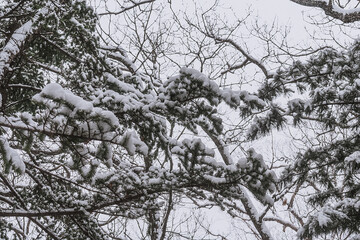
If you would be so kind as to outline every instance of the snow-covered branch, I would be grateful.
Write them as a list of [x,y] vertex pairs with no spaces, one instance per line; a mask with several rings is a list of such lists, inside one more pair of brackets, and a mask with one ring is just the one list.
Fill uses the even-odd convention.
[[360,8],[351,9],[347,10],[342,8],[336,4],[333,0],[323,1],[325,0],[289,0],[291,1],[298,4],[303,6],[320,8],[320,9],[324,10],[325,15],[326,15],[339,20],[345,23],[349,23],[359,21],[360,19]]

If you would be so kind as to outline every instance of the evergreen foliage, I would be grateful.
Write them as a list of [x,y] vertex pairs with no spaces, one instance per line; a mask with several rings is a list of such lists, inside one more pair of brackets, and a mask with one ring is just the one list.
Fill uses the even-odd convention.
[[[259,91],[259,96],[271,106],[267,117],[257,118],[249,134],[250,137],[255,137],[270,130],[271,126],[276,127],[289,121],[299,128],[304,127],[308,121],[316,123],[321,131],[329,137],[328,141],[323,141],[320,146],[312,146],[307,151],[299,153],[294,162],[287,167],[281,179],[285,187],[304,184],[309,182],[318,185],[320,190],[312,194],[308,201],[317,209],[316,213],[311,215],[303,227],[299,230],[298,234],[301,239],[306,239],[323,234],[344,232],[353,237],[359,237],[360,231],[359,213],[360,193],[359,170],[360,156],[360,114],[360,70],[359,66],[360,56],[360,43],[356,42],[345,51],[338,51],[331,48],[326,49],[313,56],[308,60],[303,62],[297,61],[289,68],[279,70]],[[280,95],[288,95],[290,99],[285,106],[276,106],[275,101]],[[293,94],[303,96],[292,99]]]

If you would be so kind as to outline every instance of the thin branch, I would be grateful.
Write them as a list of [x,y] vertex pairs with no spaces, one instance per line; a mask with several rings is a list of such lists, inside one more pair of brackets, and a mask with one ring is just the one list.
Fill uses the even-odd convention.
[[147,1],[143,1],[135,3],[134,4],[134,5],[127,7],[122,7],[122,8],[120,11],[114,12],[109,11],[107,12],[97,14],[100,16],[109,15],[118,15],[123,13],[136,7],[140,6],[144,4],[151,3],[155,2],[155,0],[145,0]]
[[267,79],[274,77],[272,76],[274,75],[270,74],[266,68],[261,62],[250,55],[239,45],[234,41],[232,39],[226,38],[221,38],[216,36],[212,34],[207,33],[207,37],[208,36],[212,38],[217,42],[223,43],[227,43],[231,45],[243,55],[246,59],[248,61],[254,64],[258,67],[259,67]]
[[10,88],[19,88],[32,90],[37,92],[41,92],[41,89],[33,86],[21,84],[8,84],[7,86]]
[[47,38],[42,35],[40,35],[40,39],[41,38],[54,47],[59,50],[64,54],[70,58],[72,60],[77,63],[81,63],[82,61],[78,58],[69,52],[64,49],[60,46],[54,42]]

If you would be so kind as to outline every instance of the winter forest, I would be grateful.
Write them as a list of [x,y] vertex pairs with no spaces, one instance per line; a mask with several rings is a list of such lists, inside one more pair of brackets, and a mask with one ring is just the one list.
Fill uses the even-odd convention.
[[[211,240],[256,240],[297,239],[360,240],[360,2],[356,0],[243,0],[235,1],[211,0],[0,0],[0,239],[13,240],[148,240],[182,239]],[[265,14],[259,10],[262,5],[268,5]],[[270,15],[276,10],[280,15]]]

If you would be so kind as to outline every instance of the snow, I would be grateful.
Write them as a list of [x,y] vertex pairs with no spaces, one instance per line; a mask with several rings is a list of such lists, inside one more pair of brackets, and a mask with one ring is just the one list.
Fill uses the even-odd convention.
[[81,169],[82,174],[86,176],[87,175],[90,173],[91,169],[91,167],[86,165],[87,166],[83,166]]
[[310,100],[306,100],[308,101],[305,101],[304,105],[304,109],[307,110],[312,110],[312,101]]
[[25,165],[23,161],[20,156],[16,150],[10,147],[8,141],[4,137],[0,136],[0,148],[5,156],[6,159],[3,159],[7,162],[12,165],[13,168],[20,171],[20,173],[24,173],[25,171]]
[[203,162],[209,165],[216,166],[218,166],[218,163],[214,158],[210,157],[205,157],[201,160],[203,160]]
[[226,157],[228,162],[228,164],[233,164],[234,160],[233,162],[232,156],[231,156],[227,146],[225,144],[221,139],[220,142],[223,147],[223,153]]
[[55,83],[51,83],[49,84],[43,88],[43,92],[48,95],[53,97],[54,98],[63,99],[65,94],[64,91],[64,90],[59,84]]
[[128,93],[129,92],[142,94],[137,90],[130,84],[124,82],[118,79],[111,74],[110,73],[106,73],[105,76],[108,82],[114,84],[122,90],[120,91],[126,92]]
[[317,216],[317,220],[319,224],[320,227],[325,227],[330,223],[332,222],[331,217],[330,219],[329,215],[322,211],[321,211],[319,212],[318,212]]
[[180,146],[176,146],[172,148],[171,151],[172,153],[176,154],[181,155],[185,154],[185,152]]
[[127,150],[130,155],[134,155],[136,151],[137,151],[145,155],[149,154],[148,153],[148,146],[139,139],[135,131],[127,131],[120,141],[120,144]]
[[355,83],[359,88],[360,86],[360,79],[356,79],[355,82]]
[[36,102],[50,104],[45,98],[49,98],[56,101],[64,102],[69,105],[69,104],[74,108],[70,111],[68,111],[67,108],[60,108],[62,113],[71,116],[69,117],[73,117],[79,112],[89,113],[89,117],[94,116],[100,116],[113,126],[119,126],[119,122],[118,119],[112,111],[104,110],[98,107],[94,107],[92,102],[87,101],[80,97],[75,95],[70,91],[62,88],[62,86],[57,83],[50,83],[44,87],[41,93],[35,95],[32,99]]
[[20,52],[21,45],[22,46],[25,42],[25,41],[28,37],[28,36],[32,34],[34,30],[33,27],[34,22],[36,22],[40,16],[47,13],[49,9],[45,8],[41,8],[38,12],[33,18],[14,31],[10,39],[4,47],[0,53],[0,78],[4,73],[4,71],[8,68],[9,68],[11,60],[14,56]]
[[347,163],[354,162],[358,164],[360,164],[360,151],[357,151],[353,153],[352,154],[345,158],[345,162]]
[[240,168],[246,168],[248,166],[247,162],[248,162],[246,158],[240,158],[237,163]]
[[[222,100],[231,107],[234,108],[240,107],[240,102],[242,101],[246,104],[255,104],[259,108],[263,108],[266,103],[255,95],[243,90],[244,91],[234,91],[230,89],[220,89],[216,82],[210,79],[202,73],[194,69],[190,68],[180,68],[180,75],[171,77],[163,84],[164,88],[160,88],[159,99],[164,99],[165,102],[167,97],[174,101],[186,101],[189,97],[189,95],[201,96],[200,98],[207,98],[211,105],[219,105]],[[170,106],[171,102],[167,101],[166,105]],[[198,93],[193,93],[198,90]]]
[[264,107],[265,105],[266,107],[266,103],[258,97],[255,95],[249,93],[249,92],[242,90],[241,92],[240,90],[240,95],[243,100],[243,101],[248,102],[255,102],[260,105]]
[[83,29],[84,29],[83,25],[77,21],[73,16],[71,19],[70,17],[70,21],[72,22],[77,26]]
[[[240,185],[241,192],[242,190],[243,198],[243,204],[245,201],[245,203],[250,210],[252,216],[258,221],[260,215],[259,215],[257,210],[250,197],[247,192],[247,190],[245,187],[241,186]],[[269,237],[271,239],[273,239],[269,230],[265,224],[263,220],[261,223],[261,225],[262,231],[266,233]]]
[[339,7],[337,4],[333,4],[333,6],[332,6],[334,11],[338,12],[345,15],[347,14],[356,13],[360,12],[360,8],[356,8],[348,9]]
[[212,175],[203,175],[204,178],[209,181],[213,184],[221,184],[226,183],[226,179],[225,178],[210,176]]
[[[342,201],[338,202],[335,204],[334,205],[335,208],[340,208],[338,207],[347,208],[353,208],[359,211],[360,209],[360,199],[346,198],[345,197]],[[344,218],[347,218],[347,216],[345,215],[341,216]]]
[[148,181],[150,185],[157,185],[162,183],[162,180],[160,178],[156,178],[154,179],[149,179],[149,181]]
[[32,31],[33,20],[30,20],[23,25],[14,32],[11,38],[0,53],[0,76],[2,76],[6,67],[7,69],[9,66],[10,59],[20,51],[20,47],[24,44],[25,40]]
[[203,87],[208,88],[209,88],[213,91],[217,92],[219,91],[219,87],[218,86],[215,82],[210,80],[202,73],[197,70],[189,68],[181,68],[179,72],[180,72],[180,74],[190,75],[190,77],[194,79],[199,80],[202,82]]
[[91,112],[94,108],[92,103],[84,100],[80,97],[75,95],[71,92],[68,90],[63,89],[59,84],[55,83],[50,83],[44,87],[41,94],[43,94],[53,99],[59,100],[63,100],[68,103],[69,103],[75,107],[75,111],[77,110],[81,110],[87,112]]
[[297,99],[293,99],[289,101],[288,102],[288,106],[291,111],[298,109],[304,102],[302,99],[296,98]]

